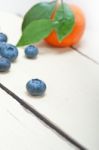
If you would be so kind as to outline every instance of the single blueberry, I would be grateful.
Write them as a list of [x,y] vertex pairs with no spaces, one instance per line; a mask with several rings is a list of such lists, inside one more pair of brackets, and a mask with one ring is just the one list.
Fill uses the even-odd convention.
[[14,62],[17,57],[18,55],[18,50],[14,45],[5,43],[1,43],[3,44],[0,44],[0,55],[3,57],[7,58],[11,61],[13,62],[13,60]]
[[7,37],[4,33],[0,33],[0,42],[7,42],[8,38]]
[[9,59],[2,57],[0,57],[0,72],[5,72],[9,70],[11,66],[11,63]]
[[26,85],[27,91],[28,91],[30,95],[35,96],[41,96],[45,93],[46,89],[46,84],[41,80],[37,79],[33,79],[29,81],[28,81]]
[[39,50],[38,52],[38,48],[32,45],[29,45],[29,46],[25,48],[25,56],[29,58],[35,58],[38,54]]

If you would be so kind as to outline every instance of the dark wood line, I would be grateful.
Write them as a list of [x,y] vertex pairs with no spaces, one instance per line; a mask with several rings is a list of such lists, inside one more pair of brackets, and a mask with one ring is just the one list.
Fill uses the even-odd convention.
[[99,65],[99,62],[98,62],[92,58],[88,56],[80,51],[79,52],[79,48],[78,50],[77,48],[72,46],[71,48],[75,51],[89,60],[93,62],[98,65]]
[[26,109],[32,113],[34,115],[41,121],[46,125],[52,129],[54,130],[52,131],[54,131],[59,135],[66,140],[67,143],[67,141],[76,148],[80,150],[87,150],[86,148],[76,141],[70,136],[66,133],[60,128],[47,118],[36,110],[36,109],[32,107],[26,102],[24,102],[26,101],[22,99],[6,87],[1,83],[0,84],[0,88],[3,90],[12,97],[20,104]]

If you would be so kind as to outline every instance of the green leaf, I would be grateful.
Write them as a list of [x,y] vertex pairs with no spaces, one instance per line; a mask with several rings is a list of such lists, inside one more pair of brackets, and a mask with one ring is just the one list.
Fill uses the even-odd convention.
[[60,42],[67,36],[72,32],[75,24],[75,20],[73,12],[71,10],[68,5],[64,4],[64,5],[65,6],[61,5],[56,13],[55,17],[55,21],[57,21],[57,23],[55,27],[58,37],[58,38]]
[[36,20],[31,22],[24,30],[20,40],[19,41],[17,45],[18,46],[23,46],[34,43],[38,42],[49,35],[49,34],[52,30],[53,25],[50,19],[43,19],[39,20]]
[[28,11],[24,17],[23,23],[22,26],[22,30],[24,30],[24,28],[34,20],[45,19],[49,19],[55,7],[56,3],[56,1],[52,1],[54,2],[42,2],[35,5]]

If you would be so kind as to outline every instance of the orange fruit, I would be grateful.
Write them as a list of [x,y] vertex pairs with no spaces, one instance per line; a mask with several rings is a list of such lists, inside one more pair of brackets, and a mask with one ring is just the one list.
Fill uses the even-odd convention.
[[[75,24],[72,32],[67,36],[60,42],[59,42],[56,31],[55,30],[50,33],[46,39],[45,37],[45,42],[49,44],[50,45],[57,47],[69,47],[74,45],[78,43],[80,40],[84,32],[85,28],[85,20],[84,15],[81,9],[78,7],[74,5],[70,5],[70,7],[72,11],[74,14],[75,20]],[[52,15],[51,19],[54,19],[54,16],[56,15]]]

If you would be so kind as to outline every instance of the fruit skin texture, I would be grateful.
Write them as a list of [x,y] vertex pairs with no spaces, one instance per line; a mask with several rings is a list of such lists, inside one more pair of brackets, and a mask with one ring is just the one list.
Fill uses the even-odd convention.
[[0,72],[5,72],[9,70],[11,66],[11,63],[9,59],[2,57],[0,57]]
[[85,20],[84,15],[81,9],[74,5],[70,5],[70,7],[74,14],[75,19],[75,23],[74,28],[72,32],[60,42],[59,41],[57,35],[55,31],[51,31],[53,32],[46,38],[45,37],[45,42],[49,44],[50,45],[57,47],[69,47],[77,44],[80,40],[84,32],[85,28]]
[[0,54],[1,56],[1,52],[3,47],[5,43],[6,42],[0,42]]
[[0,33],[0,42],[7,42],[8,38],[7,37],[4,33]]
[[38,54],[38,48],[32,45],[29,45],[29,46],[25,48],[25,56],[28,58],[35,58]]
[[18,50],[14,45],[10,44],[9,44],[4,43],[0,44],[0,52],[1,56],[6,58],[13,62],[14,61],[15,61],[18,55]]
[[30,95],[35,96],[40,96],[44,95],[44,94],[46,90],[46,84],[41,80],[37,79],[33,79],[29,81],[28,81],[26,85],[26,88]]

